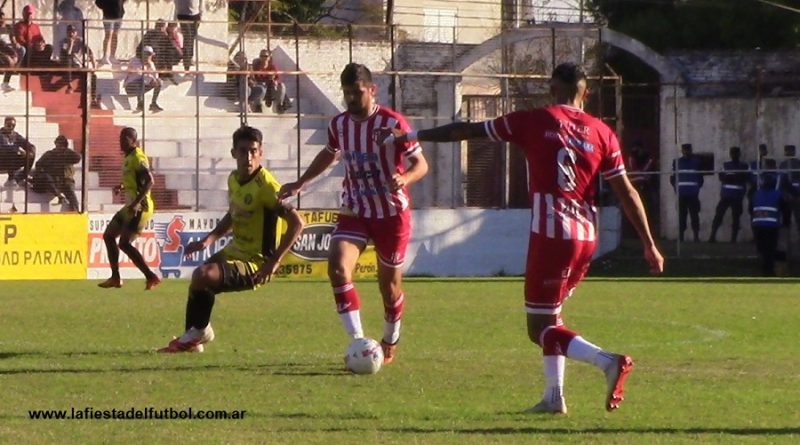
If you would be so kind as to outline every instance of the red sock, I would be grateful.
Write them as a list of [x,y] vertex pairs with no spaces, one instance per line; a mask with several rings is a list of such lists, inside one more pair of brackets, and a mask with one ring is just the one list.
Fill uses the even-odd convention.
[[352,282],[349,282],[341,286],[335,287],[333,289],[337,312],[341,314],[346,312],[358,310],[360,309],[360,300],[357,292]]
[[385,317],[385,321],[392,323],[397,321],[401,319],[404,307],[404,294],[401,294],[397,300],[391,306],[384,304]]
[[549,326],[541,335],[541,343],[544,355],[566,355],[568,346],[572,339],[576,337],[578,334],[562,326]]

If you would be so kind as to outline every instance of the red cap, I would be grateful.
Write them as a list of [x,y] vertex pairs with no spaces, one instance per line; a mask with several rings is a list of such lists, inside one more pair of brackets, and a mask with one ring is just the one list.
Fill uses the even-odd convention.
[[30,4],[29,4],[25,6],[22,11],[24,12],[28,12],[32,14],[36,12],[36,9],[34,5]]

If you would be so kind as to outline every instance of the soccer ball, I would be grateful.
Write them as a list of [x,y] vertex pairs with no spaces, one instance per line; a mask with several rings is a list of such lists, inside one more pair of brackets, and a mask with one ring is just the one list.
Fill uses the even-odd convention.
[[351,372],[357,374],[373,374],[379,371],[383,362],[383,352],[380,344],[373,339],[367,338],[357,338],[351,342],[346,351],[344,359],[346,369]]

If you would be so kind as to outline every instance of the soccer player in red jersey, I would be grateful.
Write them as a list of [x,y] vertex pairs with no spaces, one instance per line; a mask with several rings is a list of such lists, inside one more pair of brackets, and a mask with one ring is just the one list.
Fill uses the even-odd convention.
[[343,181],[342,204],[331,242],[328,271],[338,312],[346,332],[353,338],[363,337],[360,315],[360,300],[352,279],[353,271],[360,255],[370,238],[374,243],[378,258],[378,280],[384,306],[384,331],[381,343],[384,354],[384,363],[390,363],[395,357],[404,303],[404,294],[402,288],[402,268],[411,231],[410,197],[408,186],[422,178],[429,169],[418,142],[381,145],[376,138],[381,128],[394,128],[404,131],[411,131],[409,125],[401,114],[377,104],[375,98],[376,88],[368,67],[351,62],[342,71],[340,79],[347,110],[333,118],[329,125],[327,146],[319,152],[308,168],[296,182],[284,184],[279,193],[281,199],[296,195],[307,183],[321,174],[337,159],[345,163],[345,176]]
[[595,248],[598,220],[595,199],[598,174],[608,181],[643,243],[645,257],[653,273],[663,272],[663,259],[654,242],[640,197],[627,178],[619,144],[615,135],[602,121],[584,112],[583,107],[588,92],[586,74],[579,65],[565,63],[556,67],[551,77],[551,93],[556,103],[547,107],[524,111],[516,111],[482,123],[455,123],[416,132],[407,132],[391,129],[383,130],[381,136],[386,143],[392,144],[425,141],[443,142],[482,138],[511,142],[524,152],[528,162],[529,192],[532,205],[532,218],[525,277],[525,306],[529,338],[543,349],[546,386],[542,401],[525,411],[540,413],[566,413],[567,409],[563,394],[563,383],[566,357],[593,364],[604,371],[607,381],[606,410],[611,411],[618,407],[623,398],[623,384],[633,365],[631,357],[605,351],[567,328],[561,316],[562,304],[572,293],[588,269]]

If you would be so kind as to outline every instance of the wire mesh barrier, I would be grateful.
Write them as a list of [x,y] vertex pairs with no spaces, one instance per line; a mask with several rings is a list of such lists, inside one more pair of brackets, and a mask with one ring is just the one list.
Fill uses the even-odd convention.
[[[657,234],[676,242],[673,255],[728,256],[721,241],[730,240],[729,216],[725,217],[716,245],[708,244],[721,185],[719,179],[729,146],[742,146],[742,161],[757,160],[756,145],[765,141],[774,146],[789,145],[799,137],[792,125],[766,125],[771,117],[787,113],[780,101],[787,90],[778,91],[762,76],[730,80],[703,80],[687,85],[686,80],[662,76],[659,82],[630,84],[608,67],[604,60],[609,31],[591,26],[534,26],[512,29],[463,20],[457,25],[444,17],[432,24],[392,26],[313,25],[216,21],[173,21],[156,20],[124,20],[117,24],[96,20],[40,20],[42,39],[13,47],[15,54],[0,69],[5,76],[0,113],[17,121],[13,130],[36,148],[30,160],[24,146],[14,148],[13,164],[3,158],[0,173],[7,174],[0,197],[0,213],[23,212],[114,211],[124,203],[111,189],[120,182],[123,158],[118,143],[121,128],[135,127],[155,175],[154,197],[157,209],[219,210],[227,207],[227,175],[236,167],[230,153],[232,131],[246,123],[265,133],[265,164],[282,183],[295,180],[327,142],[329,120],[344,110],[338,75],[349,62],[363,63],[373,71],[378,102],[404,114],[414,128],[428,128],[457,120],[477,122],[548,102],[549,72],[561,61],[582,61],[591,71],[588,112],[601,118],[619,134],[629,170],[634,172]],[[411,188],[417,208],[528,208],[525,157],[508,145],[485,141],[423,145],[432,168],[427,177]],[[680,145],[693,142],[705,182],[699,193],[701,224],[696,245],[690,223],[684,245],[679,243],[679,204],[670,181],[672,159],[678,157]],[[336,166],[302,192],[297,205],[303,208],[338,208],[343,168]],[[56,136],[64,136],[76,163],[60,162],[62,177],[54,187],[36,180],[42,156],[56,146]],[[698,123],[704,115],[735,109],[734,117],[715,125]],[[751,240],[746,203],[737,241]],[[612,201],[608,188],[601,185],[601,202]],[[77,194],[77,204],[67,197],[70,188]],[[789,179],[792,167],[777,168]],[[750,257],[752,249],[732,249]],[[624,237],[635,236],[625,227]]]

